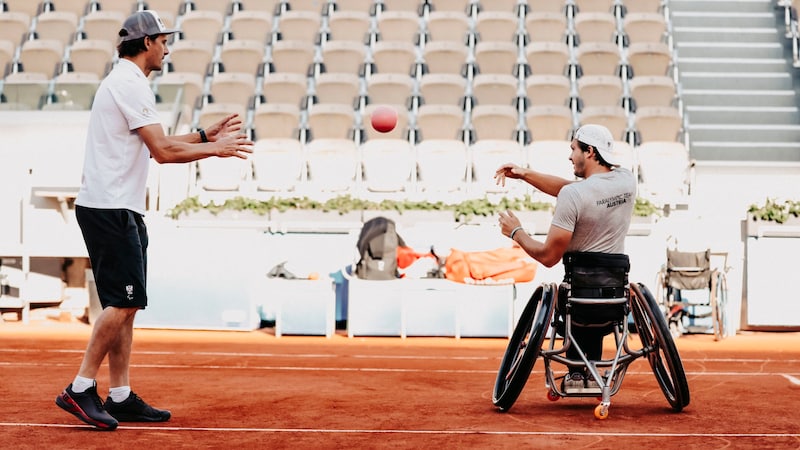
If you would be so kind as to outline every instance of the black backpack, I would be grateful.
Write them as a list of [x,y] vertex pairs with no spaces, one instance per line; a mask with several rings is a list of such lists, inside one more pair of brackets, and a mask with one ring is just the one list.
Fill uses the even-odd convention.
[[389,280],[399,278],[397,262],[397,247],[406,245],[401,237],[397,234],[394,221],[380,216],[369,220],[363,224],[357,243],[360,259],[357,263],[355,273],[358,278],[369,280]]

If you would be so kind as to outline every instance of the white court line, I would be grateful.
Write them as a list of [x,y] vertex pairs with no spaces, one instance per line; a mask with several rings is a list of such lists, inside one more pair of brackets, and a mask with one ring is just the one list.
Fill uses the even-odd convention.
[[[800,437],[800,433],[628,433],[624,432],[536,431],[465,430],[412,430],[390,429],[383,430],[377,429],[321,429],[299,428],[244,428],[222,427],[179,427],[157,426],[119,426],[116,430],[167,431],[178,432],[182,431],[195,432],[235,432],[288,433],[349,434],[400,434],[423,435],[491,435],[542,436],[592,436],[615,437],[715,437],[738,438],[756,437],[761,438],[795,438]],[[85,425],[51,424],[43,423],[20,423],[0,422],[0,427],[34,427],[57,428],[90,428]]]
[[789,380],[793,385],[800,386],[800,379],[799,379],[787,374],[782,374],[782,376]]

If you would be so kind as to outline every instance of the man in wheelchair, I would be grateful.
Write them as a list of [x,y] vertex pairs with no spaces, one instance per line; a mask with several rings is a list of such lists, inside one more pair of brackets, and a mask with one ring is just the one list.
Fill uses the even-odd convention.
[[[628,256],[624,254],[624,242],[629,228],[635,200],[637,183],[631,171],[620,166],[625,162],[624,155],[615,149],[613,136],[607,128],[600,125],[588,124],[580,127],[571,139],[569,158],[573,165],[576,180],[569,180],[509,163],[500,167],[495,174],[497,184],[504,185],[507,178],[522,180],[542,192],[557,198],[553,219],[544,242],[535,239],[523,231],[520,221],[511,210],[500,214],[499,219],[502,233],[510,238],[536,260],[548,267],[552,267],[563,259],[565,266],[565,282],[560,286],[556,311],[562,322],[553,324],[560,335],[564,336],[566,325],[563,321],[567,296],[594,299],[627,297]],[[573,312],[573,323],[585,325],[570,327],[575,343],[591,362],[602,358],[603,337],[611,331],[610,320],[618,320],[621,313],[611,309],[615,319],[598,315],[608,314],[609,308],[593,308],[591,304],[583,304]],[[587,373],[585,365],[570,366],[561,388],[568,393],[600,393],[599,384]],[[582,360],[579,349],[572,345],[567,348],[566,357],[571,360]]]

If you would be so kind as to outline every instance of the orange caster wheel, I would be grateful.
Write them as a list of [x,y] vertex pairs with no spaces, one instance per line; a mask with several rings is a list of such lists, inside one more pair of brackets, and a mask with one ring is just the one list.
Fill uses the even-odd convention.
[[595,418],[602,420],[607,419],[609,414],[608,407],[608,405],[599,404],[596,408],[595,407],[594,414]]
[[551,401],[557,401],[561,399],[561,397],[554,392],[552,391],[548,391],[547,394],[547,399]]

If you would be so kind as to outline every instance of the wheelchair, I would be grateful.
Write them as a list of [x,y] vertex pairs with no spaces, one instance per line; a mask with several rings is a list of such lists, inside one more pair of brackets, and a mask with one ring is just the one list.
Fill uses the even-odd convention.
[[[657,299],[674,337],[690,333],[713,333],[716,341],[725,338],[727,331],[726,319],[727,299],[727,253],[713,252],[709,249],[697,252],[688,252],[667,248],[667,262],[662,267],[657,276]],[[712,267],[712,258],[722,259],[721,268]]]
[[[612,396],[618,392],[630,364],[641,356],[646,358],[667,401],[674,411],[679,412],[690,403],[689,387],[680,357],[665,319],[656,300],[644,284],[628,282],[629,261],[627,255],[592,253],[569,253],[564,256],[565,278],[562,284],[544,283],[536,289],[523,311],[509,341],[496,378],[493,394],[493,404],[502,412],[508,411],[518,398],[531,373],[536,360],[541,356],[543,360],[547,398],[553,402],[566,397],[594,397],[600,400],[593,412],[597,419],[608,418]],[[590,360],[576,338],[577,330],[594,329],[598,337],[613,335],[615,344],[614,357]],[[563,365],[571,371],[579,368],[596,382],[597,387],[570,392],[563,384],[566,375],[556,376],[555,368]],[[634,340],[631,328],[635,330],[638,342]],[[568,353],[577,354],[578,358],[568,357]],[[633,327],[629,326],[629,315],[632,319]]]

